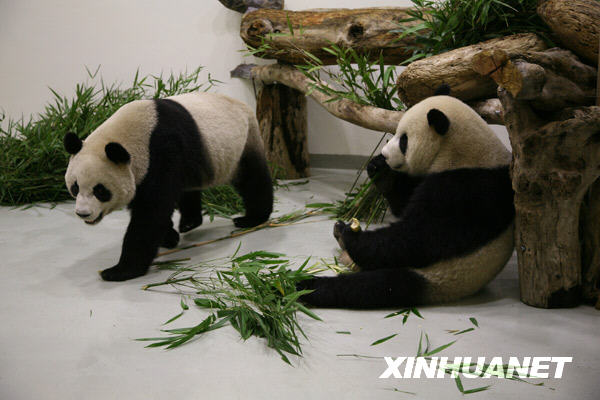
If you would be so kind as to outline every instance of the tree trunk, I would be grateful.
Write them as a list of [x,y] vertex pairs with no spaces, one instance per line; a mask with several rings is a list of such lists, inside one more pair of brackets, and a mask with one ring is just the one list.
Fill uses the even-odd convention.
[[580,222],[581,229],[582,243],[583,289],[583,296],[586,301],[596,304],[596,308],[600,310],[600,180],[596,180],[586,195],[582,206]]
[[286,179],[295,179],[309,176],[309,157],[307,143],[307,117],[306,98],[303,93],[283,85],[273,84],[264,86],[259,92],[257,103],[257,116],[267,158],[272,163],[271,167],[275,176]]
[[538,6],[537,13],[552,30],[562,46],[572,51],[591,65],[597,65],[598,61],[598,52],[600,32],[600,1],[596,0],[548,0]]
[[592,189],[600,174],[600,107],[580,107],[581,104],[590,104],[594,100],[584,96],[596,82],[589,78],[597,72],[592,68],[580,63],[573,54],[564,50],[552,49],[541,53],[535,52],[512,58],[495,52],[482,52],[476,59],[477,63],[502,61],[490,75],[500,86],[498,92],[504,111],[504,118],[513,150],[512,179],[515,196],[515,236],[519,268],[521,300],[527,304],[544,308],[574,306],[580,302],[582,293],[586,301],[597,295],[600,250],[598,246],[600,235],[598,220],[600,213],[600,196]]
[[264,43],[269,44],[260,55],[265,58],[274,59],[293,64],[306,64],[305,50],[317,57],[326,65],[336,64],[336,57],[322,49],[333,44],[346,48],[352,48],[361,54],[369,53],[377,60],[381,52],[387,64],[398,64],[408,59],[412,54],[411,46],[415,46],[414,38],[411,34],[398,41],[400,33],[390,33],[401,26],[408,28],[414,26],[417,22],[399,22],[409,17],[406,13],[406,8],[366,8],[362,9],[344,9],[297,11],[263,9],[248,13],[242,19],[240,34],[243,40],[249,45],[255,48],[259,47]]
[[383,132],[395,133],[398,122],[404,113],[400,111],[395,111],[359,104],[346,99],[331,101],[331,97],[312,87],[313,83],[302,72],[292,66],[281,64],[273,64],[261,66],[250,64],[242,64],[231,72],[231,77],[235,77],[247,79],[256,79],[267,85],[277,82],[309,95],[330,113],[337,117],[365,128]]
[[483,50],[499,49],[510,55],[520,54],[529,51],[543,50],[547,47],[542,40],[534,34],[519,34],[490,40],[474,45],[468,46],[413,62],[399,75],[397,80],[399,97],[407,106],[411,106],[424,99],[434,94],[435,89],[444,83],[449,85],[453,96],[465,101],[495,97],[497,85],[492,79],[473,70],[473,57]]

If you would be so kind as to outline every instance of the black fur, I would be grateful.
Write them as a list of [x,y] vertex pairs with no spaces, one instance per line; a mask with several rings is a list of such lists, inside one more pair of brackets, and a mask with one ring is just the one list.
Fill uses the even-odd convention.
[[446,134],[450,126],[450,122],[447,117],[442,111],[436,109],[432,109],[428,112],[427,117],[429,125],[433,127],[436,132],[441,135]]
[[201,225],[203,221],[202,208],[202,190],[184,190],[180,199],[178,208],[181,215],[179,225],[179,232],[184,233],[189,231]]
[[[186,228],[202,222],[197,219],[202,207],[199,201],[194,209],[193,201],[200,198],[195,192],[185,192],[185,188],[200,187],[213,181],[214,171],[209,159],[207,151],[193,118],[185,108],[170,99],[155,100],[158,118],[158,122],[151,135],[149,147],[149,167],[144,179],[137,188],[135,197],[129,206],[131,210],[131,219],[124,238],[120,260],[114,267],[102,271],[101,275],[103,279],[111,281],[121,281],[137,277],[145,274],[157,253],[159,246],[175,247],[180,237],[172,226],[172,214],[177,204],[183,208],[182,217]],[[265,219],[265,209],[272,210],[272,188],[268,169],[262,157],[246,155],[238,173],[238,180],[244,178],[246,182],[236,182],[244,191],[240,193],[248,205],[247,214],[253,221],[259,217]],[[263,194],[265,177],[268,177],[270,197]],[[263,170],[247,163],[255,162],[258,157],[262,162]],[[269,205],[262,204],[262,209],[254,198],[263,200],[270,199]]]
[[390,168],[382,155],[378,155],[371,160],[367,167],[367,172],[369,176],[374,183],[378,191],[385,197],[394,216],[400,216],[414,190],[421,182],[424,178],[417,176],[413,176],[403,173],[396,172]]
[[267,221],[272,211],[273,199],[273,185],[269,169],[263,154],[259,153],[248,144],[247,144],[242,155],[237,172],[232,182],[234,187],[242,197],[245,209],[245,216],[234,219],[234,226],[241,228],[253,227]]
[[297,290],[315,290],[311,293],[303,296],[301,301],[317,307],[338,307],[360,309],[392,307],[397,305],[410,306],[421,304],[421,296],[425,289],[426,285],[425,279],[413,270],[395,268],[397,269],[383,269],[345,274],[334,277],[317,277],[300,282],[297,286]]
[[109,142],[105,147],[105,152],[108,159],[117,164],[124,164],[130,162],[130,156],[126,149],[120,144],[115,142]]
[[64,147],[67,152],[72,155],[76,154],[81,150],[82,146],[82,142],[80,138],[74,133],[73,132],[69,132],[64,136],[63,141]]
[[[351,275],[332,278],[320,278],[303,283],[301,287],[316,288],[315,292],[302,298],[310,304],[333,307],[375,307],[418,303],[424,282],[418,280],[419,276],[407,268],[423,268],[438,261],[466,255],[480,248],[503,232],[514,219],[513,192],[507,166],[492,168],[456,169],[419,177],[412,177],[404,173],[391,170],[380,157],[376,157],[369,165],[368,171],[371,176],[376,172],[375,185],[388,200],[393,211],[401,219],[387,227],[371,231],[354,232],[346,223],[338,222],[333,230],[345,250],[362,271]],[[357,295],[365,296],[361,303],[356,299]]]

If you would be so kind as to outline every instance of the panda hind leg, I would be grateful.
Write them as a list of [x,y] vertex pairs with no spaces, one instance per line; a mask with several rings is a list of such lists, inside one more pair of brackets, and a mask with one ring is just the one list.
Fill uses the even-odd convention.
[[187,190],[182,193],[179,203],[180,218],[179,225],[179,233],[185,233],[201,225],[203,221],[202,208],[202,190]]
[[236,175],[232,183],[234,187],[242,198],[245,209],[245,216],[236,218],[233,221],[235,226],[239,228],[246,228],[256,226],[267,221],[272,211],[273,205],[273,185],[269,169],[263,154],[256,151],[246,150],[242,156]]

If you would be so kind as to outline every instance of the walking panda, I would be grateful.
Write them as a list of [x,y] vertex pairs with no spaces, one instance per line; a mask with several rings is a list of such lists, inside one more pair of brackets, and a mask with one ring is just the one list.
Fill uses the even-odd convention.
[[171,217],[175,207],[180,210],[179,232],[186,232],[202,224],[201,189],[231,182],[242,197],[246,211],[245,216],[233,219],[237,227],[251,227],[266,221],[273,210],[273,188],[256,119],[252,110],[243,103],[219,94],[205,93],[189,93],[164,99],[134,101],[123,106],[98,128],[83,142],[72,132],[64,136],[64,147],[71,155],[65,178],[67,188],[76,200],[74,212],[88,224],[95,224],[112,211],[127,205],[131,211],[131,219],[124,238],[119,262],[113,267],[101,272],[102,279],[110,281],[121,281],[145,275],[160,246],[172,248],[178,244],[179,234],[174,230]]
[[514,244],[513,234],[514,216],[513,192],[509,175],[510,153],[478,114],[458,99],[445,95],[434,95],[408,109],[399,123],[395,136],[369,164],[367,170],[376,187],[386,198],[393,214],[400,219],[386,227],[370,231],[353,231],[350,226],[340,221],[334,226],[334,235],[347,256],[358,266],[360,272],[330,277],[316,277],[300,283],[299,288],[315,291],[302,297],[304,302],[319,307],[371,308],[448,302],[476,293],[499,273],[512,255]]

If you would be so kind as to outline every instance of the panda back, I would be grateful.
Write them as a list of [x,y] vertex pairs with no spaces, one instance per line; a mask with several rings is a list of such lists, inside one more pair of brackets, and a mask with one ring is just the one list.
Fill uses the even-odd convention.
[[212,168],[212,181],[205,186],[228,183],[236,171],[243,152],[247,142],[251,123],[255,118],[251,109],[243,103],[223,95],[212,93],[206,93],[194,92],[167,98],[184,107],[191,116],[196,124]]

